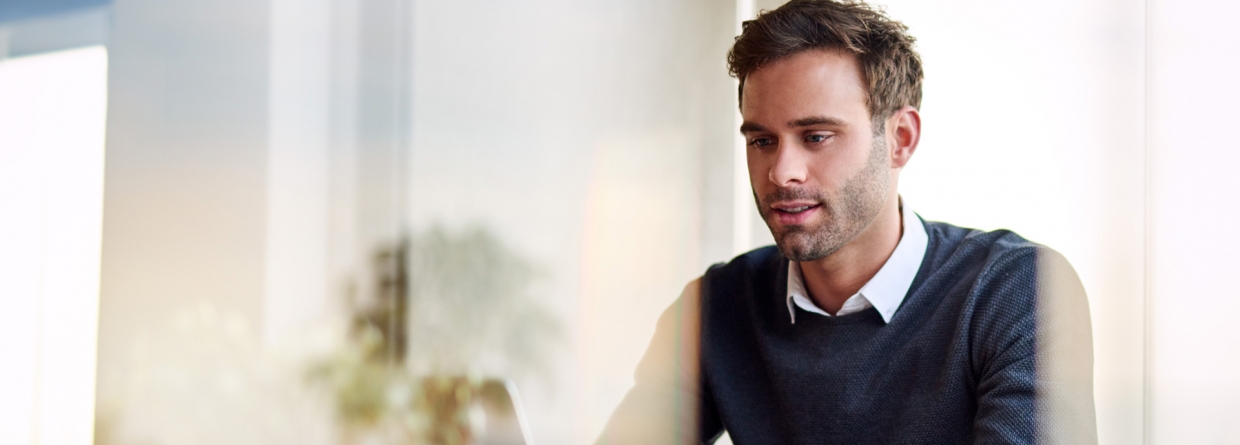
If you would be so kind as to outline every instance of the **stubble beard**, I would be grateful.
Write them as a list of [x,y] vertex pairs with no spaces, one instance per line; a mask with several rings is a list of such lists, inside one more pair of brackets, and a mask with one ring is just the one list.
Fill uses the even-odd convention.
[[[854,239],[876,219],[884,204],[890,185],[885,138],[882,133],[875,135],[870,154],[863,169],[847,181],[842,189],[833,196],[821,190],[781,188],[759,200],[755,197],[760,213],[770,228],[778,248],[787,259],[799,262],[813,261],[829,256]],[[820,203],[823,214],[816,225],[801,225],[777,227],[771,214],[777,210],[770,208],[770,203],[783,200],[812,200]]]

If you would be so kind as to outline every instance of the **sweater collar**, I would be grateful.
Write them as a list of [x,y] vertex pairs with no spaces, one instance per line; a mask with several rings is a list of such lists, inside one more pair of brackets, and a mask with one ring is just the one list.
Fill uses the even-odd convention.
[[[928,244],[928,236],[923,223],[903,198],[900,198],[903,230],[901,238],[892,254],[880,269],[858,292],[847,300],[838,315],[861,311],[872,306],[879,312],[885,322],[889,322],[905,297],[921,266]],[[805,288],[799,264],[789,261],[786,301],[792,323],[796,323],[796,308],[800,307],[804,311],[830,317],[831,315],[814,305]]]

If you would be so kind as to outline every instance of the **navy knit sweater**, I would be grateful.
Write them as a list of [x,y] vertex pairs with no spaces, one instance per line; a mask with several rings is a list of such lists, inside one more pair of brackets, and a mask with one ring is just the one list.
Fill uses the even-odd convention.
[[800,315],[793,325],[785,302],[788,261],[773,247],[761,248],[711,268],[702,279],[699,294],[691,288],[662,316],[655,337],[636,374],[636,384],[613,415],[599,443],[712,443],[726,428],[735,444],[818,444],[1095,443],[1092,392],[1092,356],[1088,309],[1078,278],[1060,255],[1007,231],[983,232],[928,221],[928,251],[904,301],[887,324],[875,309],[837,317]]

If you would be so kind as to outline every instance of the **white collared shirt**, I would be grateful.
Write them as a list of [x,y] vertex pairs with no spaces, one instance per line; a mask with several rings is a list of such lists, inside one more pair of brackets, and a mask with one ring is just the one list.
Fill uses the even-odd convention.
[[[901,238],[892,254],[880,269],[860,290],[845,301],[836,315],[840,316],[859,312],[875,306],[885,322],[889,322],[903,300],[917,274],[927,249],[928,237],[922,222],[901,197],[901,208],[903,231]],[[790,261],[787,282],[787,291],[786,302],[792,323],[796,323],[796,307],[808,312],[829,317],[833,316],[818,307],[808,296],[798,261]]]

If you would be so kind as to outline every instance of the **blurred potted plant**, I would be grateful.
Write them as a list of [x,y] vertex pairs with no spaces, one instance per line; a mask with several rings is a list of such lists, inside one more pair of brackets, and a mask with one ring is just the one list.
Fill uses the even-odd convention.
[[474,420],[484,373],[512,375],[547,372],[550,348],[561,333],[558,320],[531,295],[529,288],[540,274],[530,262],[504,245],[492,232],[479,225],[453,234],[438,224],[406,241],[381,249],[374,255],[372,292],[364,299],[354,299],[350,305],[353,309],[351,340],[346,347],[311,367],[311,379],[330,389],[347,443],[373,442],[460,445],[472,443],[482,423]]

